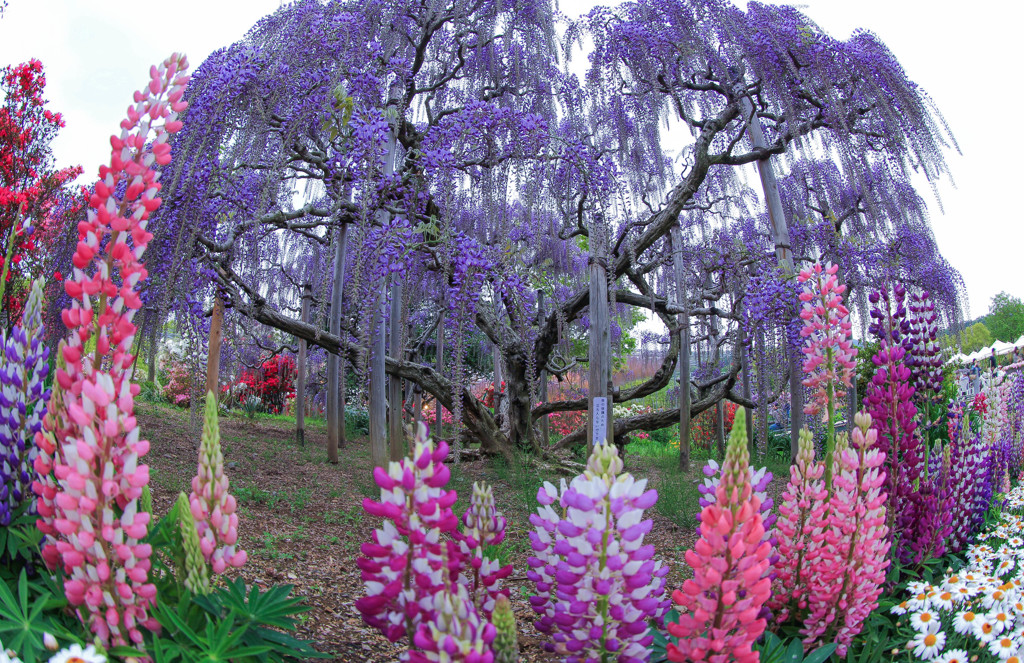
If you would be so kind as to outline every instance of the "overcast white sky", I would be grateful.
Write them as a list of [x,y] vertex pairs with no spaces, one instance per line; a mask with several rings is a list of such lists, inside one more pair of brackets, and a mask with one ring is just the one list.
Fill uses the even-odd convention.
[[[964,276],[970,301],[969,318],[986,313],[992,296],[1002,290],[1024,298],[1024,212],[1016,194],[1024,187],[1020,155],[1024,154],[1021,111],[1024,92],[1018,78],[1024,5],[1010,0],[982,0],[966,5],[945,0],[801,0],[805,13],[835,37],[845,38],[856,28],[872,29],[891,49],[913,79],[929,93],[950,124],[964,155],[948,155],[956,185],[941,183],[942,212],[926,187],[920,191],[930,202],[933,226],[942,252]],[[278,0],[177,0],[172,3],[130,2],[123,0],[12,0],[0,24],[0,66],[39,57],[47,71],[50,107],[65,114],[68,125],[54,144],[59,165],[81,164],[90,178],[109,157],[109,135],[115,131],[134,90],[147,81],[148,66],[175,51],[185,51],[195,67],[213,50],[238,40],[258,19],[280,6]],[[589,0],[561,0],[560,9],[573,17],[598,4]]]

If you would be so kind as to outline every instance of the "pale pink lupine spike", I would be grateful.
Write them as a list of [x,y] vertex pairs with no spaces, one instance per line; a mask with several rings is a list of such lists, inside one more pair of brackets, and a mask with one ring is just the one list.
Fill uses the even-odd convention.
[[[145,165],[150,155],[144,145],[166,136],[169,130],[159,124],[130,135],[138,120],[129,110],[122,137],[112,137],[110,165],[100,167],[100,177],[89,200],[88,218],[79,224],[79,240],[73,259],[74,269],[64,288],[72,303],[61,315],[71,334],[62,344],[48,416],[37,439],[40,452],[35,465],[41,476],[33,488],[40,498],[38,529],[44,534],[42,557],[50,568],[63,567],[66,596],[81,618],[104,646],[139,645],[143,639],[140,627],[155,629],[159,625],[146,613],[155,598],[155,587],[147,581],[152,547],[141,542],[147,534],[149,514],[138,510],[138,500],[148,480],[148,468],[137,461],[149,450],[148,442],[140,440],[133,410],[135,393],[127,372],[133,361],[131,351],[136,329],[131,319],[141,304],[136,291],[147,272],[139,260],[151,236],[144,228],[149,215],[157,207],[115,195],[120,182],[139,178],[143,193],[151,199],[160,188],[157,173]],[[164,79],[146,92],[135,92],[135,103],[157,104],[162,97],[178,93],[183,86]],[[113,467],[112,476],[101,469]]]

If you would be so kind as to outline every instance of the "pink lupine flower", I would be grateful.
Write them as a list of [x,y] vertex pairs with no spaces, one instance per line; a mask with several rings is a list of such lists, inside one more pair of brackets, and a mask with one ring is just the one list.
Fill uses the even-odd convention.
[[856,416],[851,445],[847,446],[844,437],[837,446],[835,457],[836,470],[833,489],[829,504],[828,523],[820,553],[812,562],[807,595],[808,615],[801,630],[806,648],[812,648],[824,642],[833,641],[837,643],[837,655],[843,657],[854,636],[859,633],[868,614],[876,607],[889,563],[888,557],[889,547],[885,510],[885,472],[881,469],[886,455],[874,447],[878,433],[871,425],[871,416],[861,411]]
[[458,537],[463,557],[468,566],[459,581],[465,584],[476,608],[484,618],[489,618],[494,609],[496,599],[502,592],[502,580],[512,573],[512,564],[501,567],[496,560],[491,560],[483,554],[483,545],[499,545],[505,538],[506,519],[495,507],[492,487],[485,483],[474,482],[470,508],[464,513],[462,520],[466,531]]
[[825,483],[827,489],[831,482],[828,464],[835,438],[835,404],[847,394],[843,388],[851,385],[857,350],[851,345],[852,329],[848,310],[842,303],[842,296],[847,286],[839,284],[837,276],[838,265],[815,263],[810,269],[800,271],[798,279],[805,287],[798,297],[803,303],[800,316],[805,323],[799,334],[807,340],[802,350],[807,357],[802,367],[807,376],[802,383],[814,391],[804,410],[809,415],[821,414],[828,427],[828,441]]
[[223,574],[228,567],[239,568],[245,564],[247,557],[245,550],[236,550],[238,520],[235,498],[229,494],[229,479],[224,473],[224,465],[220,442],[217,405],[216,398],[211,391],[207,395],[204,416],[204,424],[196,476],[192,480],[192,491],[189,497],[190,510],[196,524],[202,555],[215,574]]
[[795,463],[790,469],[790,481],[782,494],[779,517],[776,522],[777,554],[775,565],[777,583],[773,590],[770,606],[776,613],[779,622],[785,622],[793,612],[802,613],[807,607],[807,592],[811,568],[819,554],[826,519],[828,496],[823,479],[825,468],[823,462],[814,460],[813,437],[809,430],[800,430],[799,449]]
[[[71,335],[61,346],[55,387],[43,429],[35,438],[40,450],[34,465],[41,478],[33,484],[40,518],[37,525],[44,535],[43,560],[52,568],[64,568],[66,597],[81,619],[106,647],[142,643],[141,627],[155,629],[159,625],[146,613],[155,598],[155,586],[147,581],[151,550],[142,540],[146,537],[150,515],[138,509],[139,499],[149,478],[147,466],[138,463],[150,445],[140,438],[133,410],[138,387],[130,383],[131,349],[136,329],[131,320],[141,304],[137,290],[146,273],[140,259],[151,236],[146,229],[149,216],[160,204],[158,174],[152,167],[170,160],[168,137],[181,126],[176,117],[187,105],[180,99],[188,79],[186,58],[176,54],[151,70],[149,86],[135,93],[135,107],[130,107],[120,136],[111,137],[111,164],[100,167],[100,178],[89,201],[88,219],[78,225],[79,241],[73,260],[73,275],[64,282],[72,303],[61,316]],[[123,197],[116,193],[121,182],[127,184]]]
[[553,640],[544,646],[572,660],[614,660],[623,663],[640,663],[647,660],[652,637],[647,634],[647,619],[662,620],[669,604],[664,598],[665,575],[669,569],[653,559],[654,546],[643,542],[653,523],[643,519],[643,511],[656,503],[657,491],[646,489],[646,480],[637,480],[623,470],[616,447],[604,444],[595,446],[584,473],[558,489],[547,481],[537,494],[541,507],[530,519],[536,530],[529,533],[535,556],[529,558],[528,578],[534,582],[537,594],[529,599],[539,618],[534,624]]
[[677,644],[668,643],[668,659],[675,662],[732,660],[741,663],[757,663],[760,655],[751,648],[765,630],[766,622],[760,612],[770,596],[769,561],[772,546],[765,541],[759,501],[752,493],[744,419],[738,410],[728,444],[715,502],[702,509],[701,534],[694,547],[685,554],[686,562],[693,570],[693,578],[684,582],[683,589],[672,594],[679,607],[680,621],[667,624],[668,632],[679,639]]

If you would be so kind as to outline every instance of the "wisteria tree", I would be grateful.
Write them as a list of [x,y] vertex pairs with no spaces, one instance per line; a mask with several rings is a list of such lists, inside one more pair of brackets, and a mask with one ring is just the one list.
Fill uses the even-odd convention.
[[[637,399],[669,385],[679,358],[699,352],[687,388],[690,415],[727,398],[754,407],[754,397],[736,385],[746,354],[732,349],[759,337],[758,371],[788,372],[799,343],[787,325],[795,316],[795,290],[778,266],[777,255],[830,259],[867,282],[897,263],[956,309],[958,279],[934,249],[920,200],[906,182],[914,169],[939,179],[951,139],[935,109],[881,42],[867,31],[836,41],[795,9],[751,3],[746,12],[716,0],[643,0],[595,10],[578,21],[558,25],[550,3],[459,0],[446,4],[299,2],[261,21],[243,40],[212,55],[198,70],[186,93],[191,103],[165,183],[168,202],[154,221],[154,246],[165,273],[153,275],[150,298],[194,321],[209,306],[211,281],[235,325],[259,323],[345,357],[370,385],[370,398],[383,401],[384,375],[417,385],[454,413],[489,454],[540,448],[533,423],[546,413],[587,408],[586,397],[538,404],[538,375],[562,375],[582,361],[566,341],[575,330],[591,328],[594,275],[607,279],[613,337],[616,318],[640,307],[661,318],[672,333],[660,370],[641,385],[612,394],[615,403]],[[505,405],[494,413],[470,395],[463,361],[465,337],[475,329],[493,344],[506,388]],[[736,175],[742,167],[767,160],[780,172],[793,246],[756,211],[757,199]],[[672,425],[681,415],[677,408],[615,421],[614,435]],[[584,78],[570,74],[565,61],[580,56],[581,44],[592,45]],[[299,296],[311,284],[315,313],[308,322],[299,315]],[[446,362],[437,363],[437,330],[447,341]],[[394,386],[388,398],[396,408],[403,395]],[[583,442],[580,432],[562,442]]]

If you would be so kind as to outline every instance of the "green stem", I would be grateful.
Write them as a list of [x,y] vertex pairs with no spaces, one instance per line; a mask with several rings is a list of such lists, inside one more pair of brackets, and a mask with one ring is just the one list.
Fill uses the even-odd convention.
[[[832,468],[836,434],[835,427],[835,408],[834,383],[829,381],[826,392],[827,396],[827,407],[828,423],[826,444],[825,467],[825,488],[831,494],[832,482]],[[826,348],[826,367],[830,372],[833,367],[834,361],[832,348]]]
[[7,278],[9,270],[9,266],[12,259],[14,246],[15,242],[16,232],[21,220],[20,213],[12,226],[10,231],[2,268],[0,272],[0,302],[3,302],[5,294]]

